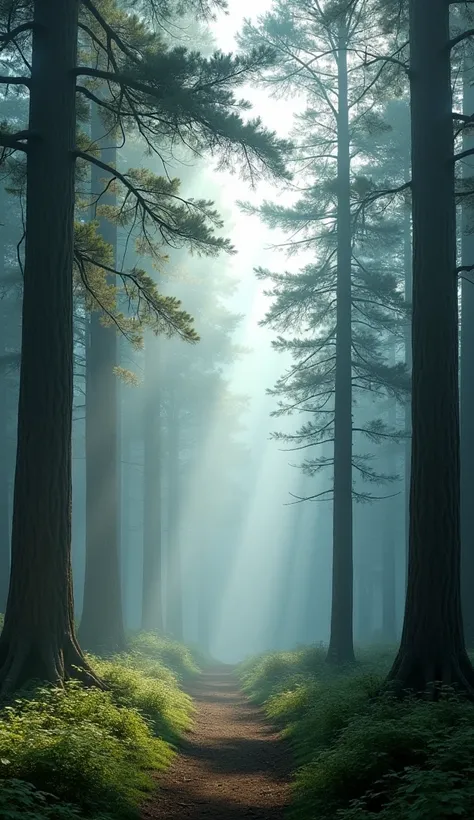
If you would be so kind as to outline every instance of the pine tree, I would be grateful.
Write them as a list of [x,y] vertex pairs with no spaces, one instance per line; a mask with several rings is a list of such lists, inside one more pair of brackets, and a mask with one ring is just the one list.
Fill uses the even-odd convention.
[[[3,693],[16,688],[32,678],[57,682],[73,675],[97,683],[75,639],[70,558],[71,526],[71,435],[73,396],[73,263],[76,256],[85,285],[89,285],[87,265],[109,267],[102,261],[79,254],[74,232],[77,162],[93,165],[112,175],[123,191],[122,209],[128,220],[134,212],[145,235],[174,236],[202,245],[202,230],[209,236],[218,220],[209,204],[198,200],[185,219],[178,205],[168,207],[168,219],[162,212],[163,186],[145,173],[111,169],[86,148],[78,133],[79,100],[96,102],[126,134],[140,133],[151,150],[182,135],[194,151],[211,150],[226,164],[242,161],[248,173],[283,174],[282,145],[256,121],[243,122],[233,91],[270,58],[266,50],[241,59],[218,54],[207,60],[184,49],[165,49],[150,25],[163,6],[152,1],[137,3],[140,18],[119,10],[108,0],[95,4],[90,0],[35,0],[34,4],[5,0],[1,7],[0,36],[4,54],[30,54],[28,73],[14,60],[2,83],[28,88],[30,102],[28,128],[18,131],[5,127],[0,135],[0,144],[8,150],[26,153],[26,227],[18,436],[12,534],[12,570],[4,628],[0,640],[0,680]],[[108,69],[91,67],[78,50],[79,33],[82,46],[85,35],[104,53]],[[128,280],[138,291],[148,284],[137,272],[131,272]],[[95,92],[95,81],[107,83],[108,92],[104,99]],[[176,201],[176,184],[168,194]],[[171,307],[169,301],[161,305],[162,313]]]
[[[370,125],[377,126],[379,118],[372,113],[379,72],[367,55],[366,44],[369,38],[376,45],[380,34],[371,2],[329,2],[320,4],[275,2],[273,11],[261,18],[256,27],[246,24],[241,42],[254,46],[265,40],[278,50],[275,64],[262,79],[283,92],[291,89],[304,92],[309,105],[300,122],[300,137],[294,160],[305,181],[304,193],[292,209],[265,204],[259,212],[270,226],[276,225],[299,238],[293,246],[312,250],[316,258],[300,275],[259,273],[273,282],[275,300],[266,321],[281,332],[295,329],[305,334],[289,340],[280,336],[275,347],[292,353],[296,366],[278,382],[273,394],[285,396],[278,413],[303,412],[313,417],[294,435],[280,437],[302,448],[334,442],[334,453],[304,460],[302,468],[312,474],[329,467],[333,476],[329,487],[316,495],[333,498],[333,576],[331,632],[328,659],[336,663],[353,661],[353,470],[371,482],[379,479],[365,459],[353,452],[353,439],[357,426],[353,424],[353,387],[383,392],[388,389],[399,396],[407,388],[404,367],[388,368],[376,337],[395,325],[387,308],[402,316],[403,310],[397,290],[396,277],[373,252],[373,235],[388,247],[393,240],[393,226],[376,212],[369,216],[366,205],[372,204],[371,186],[353,170],[354,157],[365,150],[358,140]],[[374,441],[381,441],[393,433],[377,418],[360,431]],[[382,100],[384,89],[377,88]]]
[[143,431],[143,456],[144,462],[143,485],[143,573],[141,626],[143,630],[163,632],[164,621],[163,614],[163,590],[162,575],[163,557],[162,553],[163,533],[162,463],[163,455],[162,384],[161,349],[160,344],[150,332],[145,340]]
[[[86,541],[84,589],[81,619],[78,635],[82,646],[91,652],[106,653],[125,651],[125,635],[123,623],[120,566],[120,537],[119,514],[120,472],[118,382],[116,371],[118,364],[118,338],[115,326],[104,326],[104,317],[97,311],[92,311],[86,329],[85,453],[86,457]],[[112,167],[117,167],[116,134],[108,134],[96,105],[91,105],[91,143],[100,150],[100,160]],[[104,173],[95,165],[91,170],[91,218],[97,220],[97,202],[104,207],[116,207],[116,196],[114,190],[104,190],[111,178],[102,179]],[[98,226],[102,239],[111,247],[112,267],[117,268],[117,225],[102,217]],[[112,274],[105,279],[106,286],[116,287],[116,276]]]
[[456,685],[472,695],[474,691],[474,672],[465,649],[460,596],[460,473],[458,363],[458,291],[456,256],[455,163],[465,152],[454,153],[453,119],[462,122],[463,114],[452,110],[451,50],[470,35],[466,30],[452,38],[450,34],[450,5],[442,0],[432,0],[429,10],[423,0],[411,0],[409,21],[412,146],[413,255],[412,380],[412,447],[408,581],[403,630],[399,652],[387,680],[400,693],[409,690],[437,695],[437,684]]
[[[468,270],[462,275],[461,288],[460,384],[460,430],[461,452],[461,547],[462,551],[461,572],[462,601],[465,638],[468,648],[474,647],[474,610],[472,593],[474,581],[474,522],[472,501],[474,486],[474,381],[472,377],[472,357],[474,349],[474,289],[472,273]],[[474,218],[472,196],[461,196],[462,217],[461,228],[461,264],[469,269],[474,259]],[[466,44],[463,56],[463,93],[462,110],[465,117],[469,118],[474,111],[474,90],[472,84],[473,53],[471,44]],[[473,156],[467,156],[462,165],[461,191],[469,192],[473,188],[474,170]],[[468,151],[474,148],[474,142],[472,130],[467,123],[461,123],[462,146],[464,150]],[[463,9],[463,22],[466,28],[472,27],[474,16]]]

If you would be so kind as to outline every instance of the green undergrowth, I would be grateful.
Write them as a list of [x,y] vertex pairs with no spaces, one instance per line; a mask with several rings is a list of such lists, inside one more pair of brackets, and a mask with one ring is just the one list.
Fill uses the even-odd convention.
[[193,650],[182,644],[152,632],[142,632],[132,636],[129,641],[130,651],[138,653],[144,664],[148,658],[153,663],[159,663],[174,673],[181,682],[197,676],[200,672],[200,659],[197,650]]
[[193,711],[192,701],[180,688],[180,680],[199,671],[188,649],[175,643],[153,635],[134,636],[127,653],[106,660],[89,656],[96,673],[107,683],[107,690],[87,689],[76,682],[68,682],[64,688],[35,688],[0,708],[0,819],[9,820],[127,820],[137,817],[144,798],[153,786],[153,773],[166,769],[174,755],[174,748],[184,730],[191,726]]
[[291,652],[270,653],[241,664],[240,675],[243,687],[251,699],[263,706],[269,718],[281,729],[292,745],[296,770],[290,816],[296,820],[450,820],[474,817],[474,706],[447,689],[438,703],[408,698],[402,702],[379,692],[393,656],[392,648],[359,652],[357,665],[335,670],[326,664],[324,648],[308,647]]

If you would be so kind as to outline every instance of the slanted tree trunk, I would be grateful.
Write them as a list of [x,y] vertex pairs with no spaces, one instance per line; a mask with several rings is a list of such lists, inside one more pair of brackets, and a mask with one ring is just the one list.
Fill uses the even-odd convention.
[[167,603],[168,617],[167,630],[175,640],[183,640],[183,610],[182,587],[182,573],[179,524],[180,491],[179,470],[179,448],[180,440],[179,417],[179,405],[172,396],[168,410],[168,544]]
[[338,145],[337,176],[338,203],[337,208],[337,318],[334,442],[333,558],[331,628],[327,660],[333,663],[346,663],[354,660],[353,640],[353,527],[352,496],[352,380],[351,357],[351,262],[350,157],[347,57],[347,35],[345,26],[341,25],[338,55],[338,101],[337,134]]
[[[79,635],[82,645],[89,650],[98,653],[121,652],[125,647],[121,590],[119,509],[120,489],[118,380],[113,368],[118,364],[118,341],[115,327],[104,326],[99,311],[91,313],[86,350],[86,414],[85,428],[86,450],[86,556],[83,607]],[[91,140],[101,146],[101,159],[113,167],[116,163],[115,138],[113,134],[104,134],[104,126],[96,106],[91,107]],[[111,190],[104,192],[106,184],[104,171],[92,165],[91,173],[92,217],[97,218],[96,211],[97,205],[115,205],[115,194]],[[100,233],[116,252],[117,232],[116,225],[99,217]]]
[[75,75],[78,29],[78,0],[35,0],[31,67],[29,128],[32,133],[27,156],[26,230],[22,328],[22,349],[18,417],[18,440],[13,508],[11,577],[3,632],[0,638],[0,688],[3,695],[34,679],[58,683],[71,676],[95,680],[77,643],[74,630],[71,566],[71,439],[73,392],[73,309],[72,286],[74,207],[75,196],[74,151],[76,134]]
[[408,585],[401,645],[388,679],[399,694],[407,689],[436,695],[437,686],[433,683],[456,684],[473,694],[474,672],[465,649],[460,598],[460,488],[458,358],[458,297],[457,293],[452,104],[449,38],[449,4],[444,0],[431,0],[429,8],[424,0],[412,0],[410,6],[413,231],[413,310],[412,333],[413,370],[412,401],[412,443]]
[[143,559],[142,630],[162,632],[163,628],[162,597],[162,510],[161,487],[162,453],[161,440],[161,415],[159,377],[159,349],[154,336],[150,333],[145,342],[145,385],[143,431],[144,443],[144,484]]
[[[461,285],[461,319],[460,412],[461,468],[461,545],[462,549],[461,572],[462,600],[465,641],[468,647],[474,649],[474,288],[472,273],[466,273]],[[469,197],[462,209],[462,265],[474,265],[474,210]],[[474,89],[472,85],[472,71],[474,64],[473,58],[466,58],[464,62],[463,95],[463,111],[470,116],[474,111]],[[474,156],[464,158],[462,170],[465,178],[474,179]],[[472,130],[466,129],[463,136],[463,150],[472,150],[474,146],[474,134]]]

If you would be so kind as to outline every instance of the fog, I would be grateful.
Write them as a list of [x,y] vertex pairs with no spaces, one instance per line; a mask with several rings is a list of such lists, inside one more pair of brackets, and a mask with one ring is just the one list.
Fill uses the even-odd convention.
[[[119,373],[115,376],[118,402],[119,506],[115,511],[112,487],[104,486],[100,499],[87,498],[85,405],[88,320],[83,307],[78,309],[73,438],[73,559],[76,617],[81,620],[85,569],[87,508],[91,504],[104,522],[118,515],[124,621],[129,630],[143,627],[143,584],[154,588],[166,632],[197,645],[217,659],[231,663],[267,648],[291,648],[301,643],[328,643],[330,623],[333,534],[330,479],[324,470],[300,470],[308,450],[271,436],[276,431],[300,439],[301,413],[272,418],[279,399],[267,392],[295,367],[290,351],[272,347],[279,333],[262,323],[272,305],[272,284],[256,277],[255,269],[295,273],[313,262],[319,251],[317,242],[290,256],[285,250],[295,234],[273,227],[241,206],[245,202],[257,210],[266,201],[289,207],[296,203],[305,187],[259,180],[255,187],[228,168],[218,169],[212,159],[199,159],[180,148],[161,159],[133,141],[117,149],[118,168],[145,167],[158,174],[180,177],[183,196],[212,200],[225,225],[217,232],[229,238],[237,253],[198,257],[184,247],[164,247],[168,260],[158,263],[142,258],[125,227],[119,227],[115,240],[117,265],[141,265],[157,281],[160,292],[181,300],[182,308],[192,315],[200,341],[196,344],[146,330],[143,349],[117,332]],[[399,440],[392,453],[364,453],[363,458],[376,459],[371,468],[384,470],[390,458],[399,477],[389,490],[377,488],[375,501],[354,505],[355,635],[361,644],[382,637],[384,626],[383,580],[389,572],[394,627],[398,632],[402,616],[405,573],[403,447]],[[281,137],[293,136],[296,119],[308,107],[305,91],[275,95],[254,84],[239,89],[239,95],[250,100],[255,114]],[[272,4],[266,0],[230,0],[228,17],[221,15],[210,27],[211,36],[197,31],[202,50],[235,51],[244,20],[265,13]],[[155,531],[159,563],[149,578],[144,563],[147,519]],[[190,22],[170,31],[170,38],[194,43],[195,24]],[[377,399],[370,397],[356,401],[354,415],[365,423]],[[7,258],[11,262],[18,233],[12,227]],[[398,338],[394,355],[397,362],[403,359],[403,345]],[[13,479],[13,460],[10,456],[9,493],[10,514]],[[120,306],[126,316],[131,308],[124,294]],[[324,458],[331,462],[331,447],[322,443]],[[403,409],[398,404],[394,411],[403,427]],[[13,421],[8,432],[11,443],[15,437]],[[11,395],[15,396],[15,369]]]

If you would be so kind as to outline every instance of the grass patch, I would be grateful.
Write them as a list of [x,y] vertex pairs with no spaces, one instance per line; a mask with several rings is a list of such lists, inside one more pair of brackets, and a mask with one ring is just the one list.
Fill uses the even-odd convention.
[[144,659],[149,659],[160,664],[174,673],[180,681],[192,678],[198,675],[200,670],[197,660],[189,647],[153,632],[141,632],[130,638],[130,649]]
[[[83,817],[92,820],[128,820],[137,816],[139,807],[148,791],[153,787],[153,773],[165,769],[173,758],[175,745],[183,731],[190,726],[193,712],[192,701],[178,686],[185,669],[197,675],[198,669],[189,659],[189,651],[163,639],[154,655],[155,636],[140,635],[133,640],[130,652],[107,660],[90,657],[93,666],[108,685],[108,691],[86,689],[76,682],[70,682],[63,688],[39,688],[24,694],[0,709],[0,817],[5,820],[76,820]],[[163,657],[174,664],[167,666]],[[141,645],[146,646],[148,651],[141,651]]]
[[335,670],[326,664],[324,649],[309,646],[292,652],[267,654],[243,664],[240,671],[243,686],[251,698],[263,705],[268,716],[290,739],[294,750],[296,768],[291,816],[301,820],[442,820],[474,816],[474,706],[447,689],[439,703],[408,699],[401,703],[386,695],[379,695],[381,685],[393,657],[393,650],[387,649],[359,652],[359,664],[343,669]]

